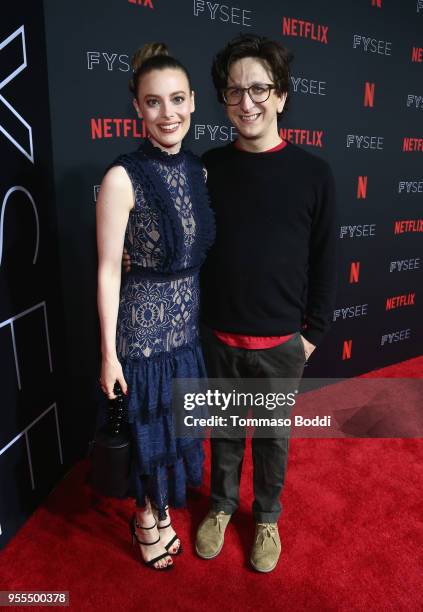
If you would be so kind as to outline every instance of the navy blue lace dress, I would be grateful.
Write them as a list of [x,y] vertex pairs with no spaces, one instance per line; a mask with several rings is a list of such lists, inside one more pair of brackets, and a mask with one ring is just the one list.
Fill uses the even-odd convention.
[[165,518],[164,509],[167,504],[177,507],[185,506],[187,485],[197,486],[201,485],[204,453],[201,439],[175,438],[171,404],[172,402],[172,378],[200,378],[206,375],[199,339],[199,269],[214,238],[214,219],[209,203],[204,170],[199,158],[182,148],[178,154],[167,154],[145,139],[137,151],[119,156],[109,167],[120,165],[124,167],[133,185],[135,205],[130,213],[125,235],[125,246],[131,257],[131,273],[122,277],[116,339],[117,352],[128,387],[128,419],[132,433],[134,450],[130,493],[142,507],[147,495],[159,510],[159,518]]

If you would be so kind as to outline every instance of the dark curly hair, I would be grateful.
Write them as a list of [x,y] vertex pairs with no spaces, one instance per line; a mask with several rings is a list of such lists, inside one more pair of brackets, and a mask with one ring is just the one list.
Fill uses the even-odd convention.
[[230,41],[225,48],[218,52],[214,58],[211,71],[213,82],[216,90],[218,101],[224,103],[222,92],[227,86],[229,72],[232,64],[241,59],[247,57],[253,57],[263,61],[270,70],[276,87],[275,92],[280,95],[286,92],[287,96],[283,112],[287,109],[289,100],[290,72],[290,63],[293,59],[293,54],[281,44],[266,37],[253,34],[247,34],[241,33]]

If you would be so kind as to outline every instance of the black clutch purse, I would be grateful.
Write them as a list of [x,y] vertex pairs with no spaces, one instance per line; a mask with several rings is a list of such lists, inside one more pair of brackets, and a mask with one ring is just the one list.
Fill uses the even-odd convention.
[[113,400],[108,400],[108,421],[96,431],[92,444],[91,457],[91,469],[89,482],[100,494],[112,497],[123,498],[128,495],[131,457],[131,444],[129,426],[126,419],[125,397],[119,384],[115,383],[114,392],[117,398]]

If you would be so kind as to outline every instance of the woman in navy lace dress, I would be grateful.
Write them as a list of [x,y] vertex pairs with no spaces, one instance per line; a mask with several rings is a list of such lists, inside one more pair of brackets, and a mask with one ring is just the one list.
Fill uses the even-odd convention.
[[[201,439],[175,439],[171,404],[173,378],[196,378],[206,376],[198,335],[199,288],[199,269],[214,238],[214,224],[205,184],[205,171],[198,157],[180,147],[189,127],[195,101],[187,71],[178,61],[168,55],[164,45],[152,44],[141,48],[133,58],[133,77],[131,84],[136,112],[146,126],[149,136],[136,151],[119,156],[109,167],[104,177],[97,202],[98,284],[98,304],[101,332],[102,361],[100,382],[103,392],[110,398],[114,398],[113,386],[117,380],[127,396],[128,416],[133,440],[134,454],[132,489],[136,502],[136,511],[130,522],[132,534],[138,541],[144,562],[158,570],[172,567],[172,556],[181,552],[181,545],[171,524],[168,504],[178,507],[185,506],[186,485],[201,485],[204,453]],[[121,263],[123,246],[131,257],[131,272],[121,279]]]

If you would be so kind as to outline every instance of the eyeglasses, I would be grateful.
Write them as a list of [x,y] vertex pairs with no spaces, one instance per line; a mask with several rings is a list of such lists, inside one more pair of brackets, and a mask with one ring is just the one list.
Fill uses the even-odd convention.
[[267,101],[270,95],[271,90],[276,88],[276,86],[272,84],[261,84],[256,83],[247,88],[235,87],[230,87],[222,90],[222,96],[225,104],[230,106],[239,104],[244,96],[244,92],[248,92],[250,99],[255,103],[261,103]]

